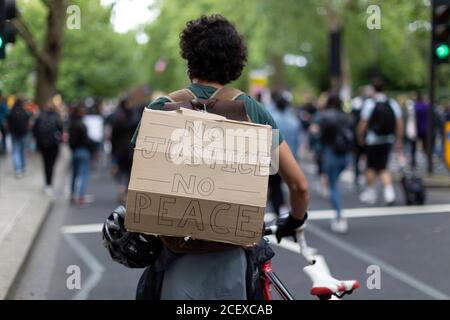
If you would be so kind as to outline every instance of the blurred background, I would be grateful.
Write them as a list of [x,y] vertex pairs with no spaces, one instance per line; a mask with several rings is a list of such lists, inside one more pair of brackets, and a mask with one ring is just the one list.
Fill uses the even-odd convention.
[[[275,115],[280,95],[285,101],[294,123],[278,115],[280,129],[295,138],[293,150],[311,185],[311,229],[308,239],[325,257],[324,268],[342,278],[358,278],[363,285],[355,299],[448,299],[450,291],[448,248],[450,244],[450,203],[448,199],[450,184],[450,70],[449,57],[450,1],[444,0],[231,0],[223,1],[201,0],[0,0],[0,123],[1,127],[0,190],[0,245],[0,277],[0,298],[19,299],[132,299],[141,270],[128,270],[112,262],[101,242],[101,224],[115,206],[125,201],[132,160],[131,138],[139,122],[142,110],[155,98],[188,85],[185,61],[180,57],[179,36],[187,21],[218,12],[233,22],[246,41],[249,60],[240,79],[230,85],[247,92]],[[383,79],[384,94],[399,103],[405,128],[401,156],[392,157],[389,162],[397,197],[392,201],[366,201],[360,195],[367,185],[364,173],[367,159],[364,155],[349,163],[340,178],[343,213],[350,223],[328,226],[336,214],[326,176],[321,169],[321,154],[316,135],[317,116],[334,94],[338,96],[344,112],[352,117],[352,130],[356,132],[360,113],[366,100],[373,96],[373,79]],[[311,299],[308,280],[301,272],[302,261],[296,252],[282,246],[276,248],[275,269],[297,298]],[[286,186],[273,180],[267,210],[281,214],[287,210],[285,202]],[[408,198],[408,176],[426,193],[426,199],[416,203]],[[381,267],[381,288],[366,286],[372,264]],[[81,271],[81,288],[70,288],[66,281],[72,274],[70,266],[78,266]],[[348,153],[355,159],[356,149]],[[90,152],[79,151],[82,145]]]

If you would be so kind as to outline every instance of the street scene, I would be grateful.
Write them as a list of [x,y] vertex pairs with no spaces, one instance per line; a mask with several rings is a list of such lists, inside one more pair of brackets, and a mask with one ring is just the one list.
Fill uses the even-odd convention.
[[255,1],[99,0],[0,0],[0,300],[387,300],[450,300],[450,67],[450,0],[376,1],[344,0]]

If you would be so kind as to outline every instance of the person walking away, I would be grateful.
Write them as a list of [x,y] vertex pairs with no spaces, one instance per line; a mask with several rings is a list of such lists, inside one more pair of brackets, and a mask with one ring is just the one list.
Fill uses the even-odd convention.
[[49,99],[45,105],[42,111],[36,119],[33,129],[33,134],[35,138],[37,147],[42,156],[44,168],[45,180],[45,193],[49,196],[53,196],[53,191],[52,184],[54,168],[59,152],[59,148],[62,138],[63,127],[61,118],[51,98]]
[[[355,138],[357,135],[357,130],[358,124],[360,120],[362,107],[367,99],[373,96],[373,89],[371,85],[367,85],[360,88],[359,91],[359,95],[352,99],[351,104],[352,127],[354,136]],[[358,139],[354,139],[353,161],[354,177],[354,186],[358,191],[361,185],[360,181],[361,173],[361,159],[364,155],[364,146],[359,143]]]
[[94,152],[95,152],[96,146],[95,142],[88,137],[87,128],[83,121],[84,113],[84,106],[77,106],[74,111],[69,126],[69,143],[72,153],[72,172],[71,195],[71,202],[79,206],[84,206],[90,203],[90,199],[86,195],[86,191],[88,182],[90,161]]
[[336,217],[331,221],[331,230],[337,233],[345,233],[348,229],[348,223],[342,216],[342,204],[341,195],[339,187],[339,177],[350,161],[350,157],[354,142],[354,136],[352,128],[352,122],[351,117],[342,111],[342,102],[338,94],[331,93],[328,98],[325,111],[324,109],[318,123],[320,130],[321,143],[323,147],[322,166],[328,180],[330,199],[331,204],[336,213]]
[[[142,276],[139,283],[136,298],[141,299],[155,297],[164,300],[195,299],[244,300],[252,298],[259,285],[258,279],[254,282],[245,276],[249,267],[253,275],[258,273],[246,260],[246,249],[239,246],[230,246],[224,249],[222,244],[213,242],[179,238],[170,241],[168,237],[160,237],[164,245],[161,254],[155,263],[155,267],[149,266]],[[226,90],[237,90],[223,86],[239,78],[247,60],[247,51],[242,37],[228,20],[220,15],[204,16],[188,22],[180,37],[181,56],[187,60],[188,74],[190,82],[189,89],[198,99],[210,99],[213,94]],[[307,219],[306,211],[308,206],[309,196],[307,181],[282,135],[274,143],[274,147],[279,147],[279,173],[288,186],[291,211],[289,215],[277,221],[278,229],[276,235],[279,242],[284,237],[292,235]],[[234,100],[243,102],[245,110],[250,120],[255,123],[270,125],[274,130],[279,128],[266,109],[248,95],[238,92]],[[148,107],[155,110],[162,110],[170,98],[162,97],[152,102]],[[255,286],[247,292],[247,280]],[[193,98],[191,94],[186,94],[188,99]],[[174,256],[173,252],[184,252]],[[132,137],[134,145],[137,136]],[[159,284],[155,286],[155,278]]]
[[128,185],[130,177],[133,158],[133,148],[131,142],[134,133],[138,125],[139,121],[135,111],[132,107],[127,99],[122,99],[112,121],[111,143],[112,149],[112,154],[118,166],[117,179],[118,184],[117,191],[118,201],[121,203],[125,203]]
[[381,79],[375,79],[374,84],[375,94],[373,98],[366,101],[361,112],[361,120],[358,126],[358,138],[360,143],[366,145],[367,163],[366,179],[367,183],[366,190],[361,193],[360,198],[361,201],[369,204],[374,204],[377,200],[377,194],[375,186],[376,176],[380,176],[384,189],[384,200],[388,205],[392,205],[395,201],[395,191],[393,185],[392,176],[388,168],[388,162],[392,147],[394,144],[397,151],[401,153],[402,149],[403,131],[403,124],[401,110],[399,106],[395,100],[389,99],[383,91],[383,83]]
[[416,129],[417,135],[416,139],[412,142],[411,149],[411,166],[415,169],[417,165],[416,154],[418,141],[419,142],[420,140],[423,151],[426,152],[427,150],[427,137],[428,129],[427,131],[428,115],[429,103],[426,102],[421,92],[419,90],[416,94],[416,98],[414,103],[414,107],[416,118],[415,116],[416,122]]
[[1,136],[0,147],[0,155],[2,155],[6,154],[7,150],[6,141],[6,132],[7,134],[6,127],[6,121],[9,113],[9,109],[5,99],[4,98],[2,93],[0,90],[0,132]]
[[326,175],[323,169],[323,147],[321,142],[320,133],[320,128],[318,124],[322,115],[322,113],[325,109],[327,104],[329,92],[322,92],[318,100],[317,106],[317,110],[311,123],[309,128],[309,132],[308,136],[310,148],[314,153],[314,158],[317,168],[317,172],[318,178],[315,187],[316,191],[322,198],[327,199],[329,198],[328,183]]
[[26,155],[25,155],[27,139],[27,135],[29,131],[31,122],[31,117],[30,113],[25,110],[24,105],[24,101],[21,99],[17,99],[14,104],[7,118],[7,122],[9,131],[11,135],[12,141],[12,152],[13,166],[15,173],[16,179],[21,179],[25,173],[26,167]]
[[[279,126],[281,134],[284,138],[292,152],[295,158],[298,158],[298,152],[300,129],[300,122],[289,107],[289,102],[282,91],[273,91],[272,98],[275,108],[270,111],[270,112],[275,122]],[[281,211],[287,211],[285,199],[282,188],[282,180],[279,174],[269,175],[269,198],[275,213],[280,216]]]

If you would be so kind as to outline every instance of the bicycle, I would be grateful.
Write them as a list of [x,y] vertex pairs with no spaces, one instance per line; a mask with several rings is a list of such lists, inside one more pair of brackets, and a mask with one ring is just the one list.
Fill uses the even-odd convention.
[[[330,275],[325,273],[317,268],[316,260],[314,258],[315,249],[308,247],[305,239],[304,232],[305,226],[303,226],[297,230],[296,238],[299,245],[300,253],[305,259],[308,265],[303,268],[304,273],[310,278],[313,284],[310,293],[316,296],[321,300],[329,300],[333,298],[340,299],[347,295],[352,294],[354,290],[359,289],[359,284],[357,280],[338,280]],[[293,296],[272,269],[270,260],[262,265],[260,276],[265,300],[272,300],[271,287],[274,288],[283,300],[295,300]],[[265,236],[274,235],[277,230],[277,226],[270,226],[265,229]]]

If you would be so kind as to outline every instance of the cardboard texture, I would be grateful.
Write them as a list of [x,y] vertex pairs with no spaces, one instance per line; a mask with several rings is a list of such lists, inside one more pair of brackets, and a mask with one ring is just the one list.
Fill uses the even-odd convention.
[[198,239],[230,243],[249,247],[260,240],[262,231],[264,211],[266,204],[272,134],[271,126],[228,120],[222,116],[185,109],[174,111],[158,111],[146,109],[143,114],[134,152],[134,158],[129,187],[125,225],[128,230],[138,232],[171,236],[190,237]]

